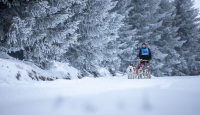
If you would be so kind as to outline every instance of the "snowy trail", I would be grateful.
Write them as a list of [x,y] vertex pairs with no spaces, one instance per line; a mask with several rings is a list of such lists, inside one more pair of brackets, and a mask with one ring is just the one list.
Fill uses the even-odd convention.
[[141,80],[137,79],[129,80],[125,77],[106,77],[104,78],[86,78],[79,80],[78,79],[72,80],[58,80],[51,82],[7,82],[9,83],[0,82],[0,115],[135,115],[133,114],[140,115],[198,115],[200,114],[200,77],[165,77],[149,79],[145,79]]

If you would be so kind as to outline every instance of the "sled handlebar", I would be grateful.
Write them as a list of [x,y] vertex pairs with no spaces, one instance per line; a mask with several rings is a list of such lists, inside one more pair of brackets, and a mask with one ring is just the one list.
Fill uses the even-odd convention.
[[141,61],[148,61],[149,65],[150,64],[150,60],[139,60],[139,64]]

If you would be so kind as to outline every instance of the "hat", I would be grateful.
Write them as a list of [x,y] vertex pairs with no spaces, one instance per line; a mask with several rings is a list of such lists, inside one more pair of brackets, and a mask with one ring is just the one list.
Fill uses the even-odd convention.
[[146,45],[144,42],[142,45]]

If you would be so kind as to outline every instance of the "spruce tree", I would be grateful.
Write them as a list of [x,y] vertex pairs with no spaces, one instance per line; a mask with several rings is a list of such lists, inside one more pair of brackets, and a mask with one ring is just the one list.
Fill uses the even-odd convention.
[[200,18],[198,17],[199,13],[199,11],[198,9],[194,7],[194,1],[192,0],[175,0],[176,13],[175,22],[176,27],[178,27],[178,37],[182,38],[179,40],[185,41],[185,42],[181,48],[178,48],[176,49],[180,55],[181,58],[185,58],[184,59],[178,67],[177,65],[177,69],[179,69],[181,75],[198,75],[200,71],[200,67],[199,48],[199,39],[200,35],[199,30],[199,26]]
[[110,42],[103,44],[106,46],[104,46],[102,51],[103,59],[101,66],[106,68],[112,72],[113,73],[118,72],[119,70],[120,65],[121,61],[119,57],[118,58],[119,50],[120,50],[118,46],[119,45],[117,41],[117,40],[119,37],[118,32],[121,27],[122,25],[123,27],[122,19],[125,18],[121,15],[114,12],[115,13],[110,13],[109,18],[110,18],[108,23],[108,25],[109,23],[107,32],[105,32],[105,36],[108,38],[106,39]]
[[[3,9],[2,15],[7,19],[12,21],[6,23],[5,28],[6,31],[4,33],[0,32],[5,36],[2,41],[4,42],[5,46],[10,46],[5,49],[8,51],[15,51],[24,50],[24,55],[26,60],[33,61],[37,65],[45,69],[49,68],[49,62],[52,60],[61,60],[60,58],[63,54],[67,52],[67,50],[70,45],[75,43],[77,39],[77,35],[76,31],[78,28],[79,20],[71,20],[72,16],[73,16],[75,11],[74,4],[81,4],[86,1],[78,0],[74,1],[70,0],[48,0],[38,1],[32,0],[28,1],[20,0],[15,0],[11,9],[7,8]],[[6,12],[10,15],[5,16]]]
[[99,76],[100,75],[98,71],[99,66],[104,66],[101,64],[109,58],[105,57],[106,51],[105,52],[106,46],[108,49],[108,43],[114,43],[113,39],[116,39],[118,26],[122,25],[119,23],[121,16],[114,14],[113,14],[109,12],[116,4],[117,3],[110,1],[112,0],[88,0],[86,7],[81,14],[76,17],[76,18],[81,20],[78,31],[77,31],[80,36],[79,35],[78,42],[80,44],[74,45],[71,47],[69,52],[67,52],[66,56],[69,60],[70,63],[75,67],[81,70],[84,75],[87,75],[91,74],[95,76]]
[[[21,44],[16,40],[18,39],[17,36],[13,35],[16,34],[20,32],[18,31],[24,31],[19,29],[14,27],[17,27],[19,23],[20,25],[18,26],[23,26],[24,29],[25,22],[24,24],[24,20],[23,20],[18,17],[19,15],[16,9],[19,8],[19,3],[18,5],[16,0],[16,2],[12,1],[5,0],[1,1],[0,2],[0,17],[1,15],[0,22],[0,50],[4,51],[5,52],[10,52],[12,48],[13,50],[20,49],[20,45],[18,46],[14,44]],[[10,40],[8,37],[8,31],[11,31],[12,29],[14,30],[13,33],[10,33],[10,35],[12,34],[13,36],[12,37]],[[10,28],[11,27],[13,28]]]
[[162,26],[157,29],[156,32],[160,34],[161,36],[160,40],[154,42],[155,45],[166,55],[168,55],[162,60],[158,60],[161,61],[164,63],[163,67],[159,69],[162,71],[160,72],[159,76],[167,76],[178,75],[179,73],[178,69],[176,69],[179,64],[181,63],[182,59],[175,49],[176,48],[180,48],[184,42],[185,41],[180,41],[180,37],[177,36],[178,27],[174,26],[174,22],[175,14],[176,10],[174,4],[168,0],[162,0],[159,5],[158,14],[164,14],[164,16],[159,20],[162,20]]
[[[140,48],[142,43],[146,43],[148,48],[150,48],[153,56],[152,66],[154,69],[154,75],[158,75],[162,73],[160,69],[161,69],[163,64],[161,60],[162,60],[166,57],[154,43],[156,42],[154,41],[159,41],[161,38],[160,34],[156,31],[162,24],[162,20],[159,20],[165,15],[163,14],[158,14],[157,11],[159,7],[160,0],[124,0],[125,4],[125,6],[121,6],[121,8],[115,8],[120,12],[124,12],[125,16],[124,22],[125,24],[126,25],[121,28],[120,34],[120,38],[118,40],[120,45],[119,46],[121,50],[122,51],[118,54],[121,60],[121,65],[120,70],[124,72],[128,65],[132,63],[133,63],[137,64],[139,60],[138,56]],[[123,4],[122,0],[120,4]],[[158,55],[159,56],[154,56],[154,55]]]
[[138,48],[136,44],[138,43],[137,40],[133,40],[136,33],[136,29],[134,28],[133,27],[132,23],[129,16],[129,13],[132,9],[133,11],[134,6],[131,5],[133,5],[132,0],[117,0],[118,2],[114,9],[113,10],[120,14],[124,16],[124,19],[122,20],[123,24],[121,28],[120,28],[118,32],[119,36],[117,39],[118,56],[121,61],[119,70],[123,72],[125,72],[128,65],[132,63],[134,63],[133,62],[137,56],[136,52],[134,55],[134,49]]

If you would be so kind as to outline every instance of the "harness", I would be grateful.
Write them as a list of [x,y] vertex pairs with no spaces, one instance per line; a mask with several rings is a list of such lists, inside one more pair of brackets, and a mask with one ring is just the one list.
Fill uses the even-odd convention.
[[141,55],[149,55],[149,50],[146,46],[145,50],[144,48],[141,48]]

